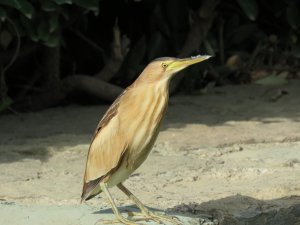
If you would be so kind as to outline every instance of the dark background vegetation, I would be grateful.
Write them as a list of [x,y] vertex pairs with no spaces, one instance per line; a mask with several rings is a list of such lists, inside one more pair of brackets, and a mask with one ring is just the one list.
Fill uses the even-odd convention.
[[0,112],[11,112],[23,110],[36,110],[72,102],[88,104],[103,102],[111,102],[125,87],[131,83],[152,59],[163,56],[186,57],[197,54],[209,54],[214,56],[210,61],[187,69],[188,76],[178,75],[171,85],[171,94],[180,91],[191,94],[205,93],[207,89],[215,86],[256,82],[262,84],[271,84],[284,83],[288,79],[300,78],[300,42],[299,38],[300,20],[300,5],[298,0],[279,0],[275,1],[255,0],[115,0],[0,0]]

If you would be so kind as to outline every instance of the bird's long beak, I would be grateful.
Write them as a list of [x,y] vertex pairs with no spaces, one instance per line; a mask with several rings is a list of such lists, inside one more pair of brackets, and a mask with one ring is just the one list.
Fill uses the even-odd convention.
[[179,71],[189,66],[203,61],[206,60],[212,56],[206,55],[199,55],[197,56],[181,59],[179,59],[170,64],[167,68],[167,70],[171,70],[175,72],[175,71]]

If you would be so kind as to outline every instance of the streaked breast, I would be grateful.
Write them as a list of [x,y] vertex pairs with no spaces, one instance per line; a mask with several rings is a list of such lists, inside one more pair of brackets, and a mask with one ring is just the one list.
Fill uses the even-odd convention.
[[159,130],[160,123],[166,109],[168,100],[168,93],[165,88],[166,85],[157,85],[154,87],[149,85],[143,90],[136,90],[136,93],[130,93],[130,104],[126,105],[127,106],[123,105],[122,110],[121,116],[122,116],[120,125],[122,126],[122,130],[127,139],[130,140],[128,144],[129,146],[128,164],[136,168],[145,160],[149,153],[157,137]]

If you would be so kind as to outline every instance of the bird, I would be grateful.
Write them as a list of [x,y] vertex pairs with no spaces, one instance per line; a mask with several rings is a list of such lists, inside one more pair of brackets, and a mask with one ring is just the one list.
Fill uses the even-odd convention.
[[[133,83],[125,89],[109,108],[100,121],[95,131],[88,151],[82,189],[81,202],[84,202],[92,198],[101,193],[105,194],[110,203],[116,219],[111,221],[101,221],[106,224],[113,223],[120,223],[128,225],[136,225],[138,221],[154,221],[158,223],[168,222],[179,225],[181,223],[178,218],[150,211],[142,202],[125,187],[123,183],[145,160],[149,154],[157,138],[162,120],[167,108],[169,96],[169,84],[172,77],[180,71],[192,65],[208,59],[210,55],[198,55],[192,57],[184,58],[164,57],[155,59],[149,63]],[[139,214],[132,212],[133,217],[128,218],[123,216],[118,209],[110,192],[109,188],[116,186],[135,203],[140,210]],[[140,218],[134,218],[134,216],[143,216]]]

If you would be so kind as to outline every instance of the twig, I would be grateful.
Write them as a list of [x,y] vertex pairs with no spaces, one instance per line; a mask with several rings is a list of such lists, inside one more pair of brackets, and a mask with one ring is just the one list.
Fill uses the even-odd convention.
[[249,60],[247,65],[246,66],[246,70],[248,70],[252,67],[250,66],[253,66],[254,61],[259,53],[262,52],[260,51],[266,47],[267,46],[262,46],[262,44],[263,43],[259,42],[253,52]]
[[13,107],[8,106],[10,107],[6,108],[14,114],[18,116],[20,115],[20,113],[12,108]]
[[124,90],[124,89],[120,87],[101,80],[90,76],[82,75],[74,75],[62,79],[57,87],[49,89],[44,92],[37,95],[20,100],[16,105],[17,109],[23,110],[25,109],[38,110],[54,106],[62,102],[66,97],[72,93],[76,92],[83,93],[87,93],[105,101],[111,102],[117,98]]
[[10,68],[15,61],[19,53],[20,49],[21,42],[20,37],[19,31],[18,31],[17,27],[16,27],[14,22],[9,18],[7,18],[7,20],[12,26],[16,34],[17,39],[17,43],[15,51],[13,56],[8,64],[3,68],[2,72],[2,76],[4,76],[5,72]]
[[[215,17],[215,9],[219,3],[221,1],[219,0],[203,0],[200,7],[197,11],[195,19],[193,23],[190,28],[190,30],[187,35],[185,42],[181,50],[178,55],[178,57],[186,57],[190,55],[194,52],[198,50],[200,46],[203,42],[205,40],[206,36],[212,25],[213,21]],[[183,78],[183,73],[180,73],[175,77],[171,83],[170,89],[170,93],[174,93],[181,82]]]
[[[17,28],[14,23],[10,18],[7,18],[7,20],[12,26],[15,31],[17,38],[17,43],[15,51],[13,56],[9,62],[1,71],[0,84],[0,88],[3,90],[0,90],[0,97],[4,102],[4,100],[7,96],[7,88],[5,76],[6,71],[10,68],[17,58],[17,57],[19,53],[21,43],[20,36],[20,35]],[[6,107],[12,111],[14,110],[9,106],[9,105]]]
[[113,57],[118,60],[122,60],[123,62],[123,57],[121,43],[121,33],[118,24],[118,18],[116,18],[115,24],[113,28],[113,40],[114,38],[113,45]]
[[225,63],[224,50],[224,21],[221,17],[219,29],[219,40],[220,56],[220,61],[222,65]]
[[109,59],[106,63],[102,70],[95,74],[94,77],[98,78],[104,81],[108,81],[110,80],[116,75],[120,68],[124,60],[124,59],[128,52],[128,47],[130,43],[130,40],[124,35],[121,39],[121,33],[118,24],[118,19],[116,19],[115,24],[113,28],[113,40],[111,54]]

